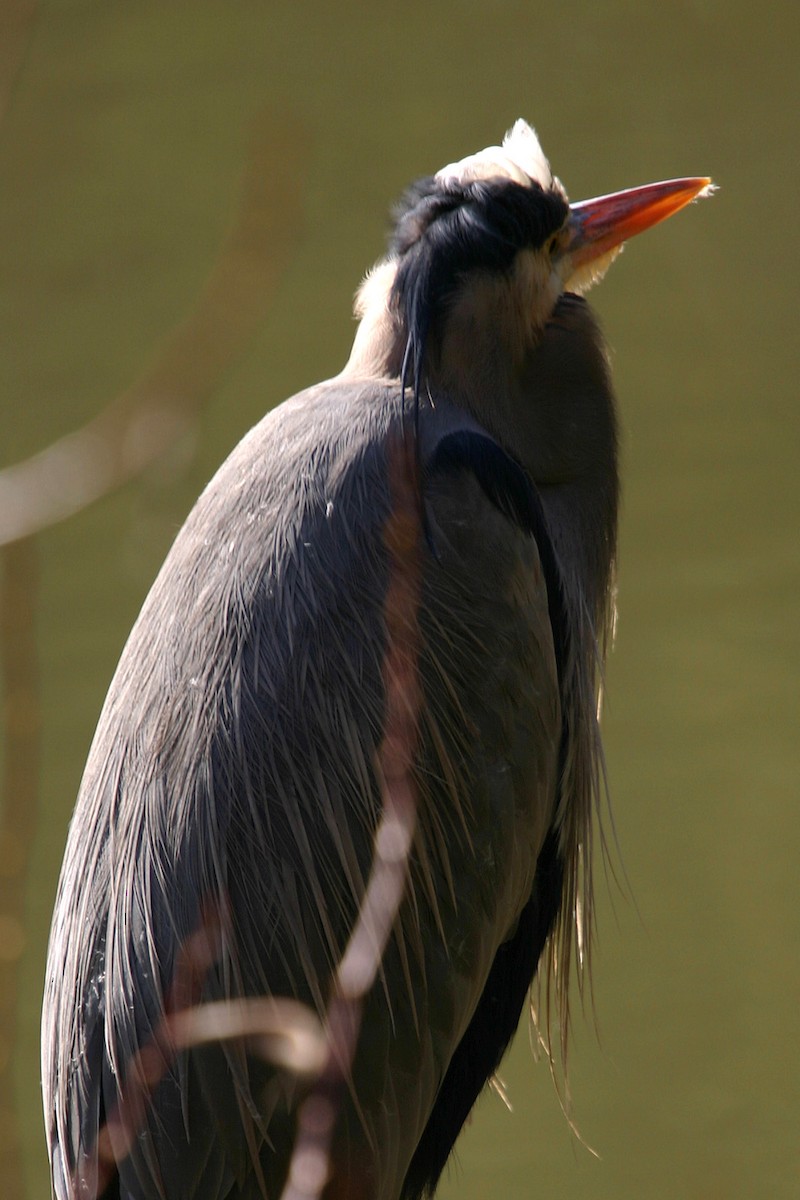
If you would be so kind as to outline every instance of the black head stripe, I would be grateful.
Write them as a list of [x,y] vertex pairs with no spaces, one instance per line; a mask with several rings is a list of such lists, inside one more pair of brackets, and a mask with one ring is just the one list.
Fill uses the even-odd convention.
[[425,468],[428,479],[437,472],[455,472],[468,469],[474,474],[488,500],[523,531],[535,538],[546,587],[559,683],[563,686],[568,655],[569,623],[566,610],[562,575],[538,490],[523,468],[489,436],[466,429],[446,434],[440,439]]
[[541,246],[549,236],[560,228],[568,214],[568,203],[558,187],[544,190],[535,181],[528,187],[506,179],[482,179],[461,183],[456,180],[439,181],[434,177],[426,177],[412,184],[394,211],[395,227],[389,249],[403,257],[424,237],[432,240],[434,249],[445,253],[457,272],[476,268],[504,270],[519,250]]
[[396,211],[396,225],[390,248],[399,260],[391,300],[405,323],[415,374],[421,370],[428,336],[466,275],[473,271],[507,272],[520,250],[540,247],[564,222],[569,212],[567,200],[557,187],[546,191],[535,183],[528,187],[505,179],[476,180],[464,183],[427,178],[413,185]]

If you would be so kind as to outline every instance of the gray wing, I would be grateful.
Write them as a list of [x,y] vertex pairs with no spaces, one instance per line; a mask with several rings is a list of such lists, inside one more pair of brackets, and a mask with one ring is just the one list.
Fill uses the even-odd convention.
[[[135,626],[106,700],[71,826],[51,936],[43,1024],[43,1082],[56,1195],[66,1200],[76,1174],[93,1178],[99,1129],[120,1104],[135,1133],[130,1148],[117,1141],[120,1196],[214,1199],[278,1194],[285,1176],[298,1091],[291,1081],[232,1046],[173,1057],[158,1033],[164,1009],[231,995],[291,995],[323,1012],[332,973],[352,929],[367,876],[380,803],[374,762],[382,734],[387,559],[382,535],[390,506],[386,470],[386,441],[401,419],[397,388],[326,384],[281,406],[245,438],[203,494],[177,540]],[[502,945],[512,937],[532,892],[537,859],[555,811],[561,712],[548,597],[535,536],[491,497],[468,463],[441,469],[435,451],[442,438],[471,422],[442,403],[423,418],[426,512],[432,553],[426,552],[421,609],[423,705],[417,772],[420,808],[409,890],[375,988],[368,999],[349,1098],[337,1127],[333,1165],[346,1185],[396,1197]],[[125,1112],[123,1083],[145,1070],[137,1054],[145,1047],[162,1065],[145,1114]],[[215,962],[200,973],[185,970],[185,947],[209,920],[219,932]]]

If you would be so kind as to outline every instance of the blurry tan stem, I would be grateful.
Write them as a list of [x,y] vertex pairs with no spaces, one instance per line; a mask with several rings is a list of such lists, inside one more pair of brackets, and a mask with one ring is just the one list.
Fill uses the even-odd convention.
[[14,1031],[19,998],[19,966],[25,943],[25,888],[36,826],[40,759],[40,718],[35,621],[37,594],[37,567],[33,542],[22,541],[3,549],[0,569],[0,668],[2,672],[2,738],[4,751],[0,824],[0,1177],[3,1181],[3,1194],[14,1200],[22,1200],[24,1189],[19,1128],[13,1102]]
[[301,229],[302,163],[307,156],[302,130],[285,122],[278,126],[265,125],[257,131],[244,175],[238,215],[193,311],[166,338],[156,359],[145,374],[79,430],[60,439],[33,456],[0,472],[0,546],[40,531],[72,515],[140,473],[191,428],[191,420],[263,322],[272,302],[277,282],[289,261]]

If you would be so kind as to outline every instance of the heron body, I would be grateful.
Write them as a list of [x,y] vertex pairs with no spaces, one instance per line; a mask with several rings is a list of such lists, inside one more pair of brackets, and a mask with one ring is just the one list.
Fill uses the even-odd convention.
[[[360,327],[345,371],[280,405],[243,439],[206,489],[175,541],[123,652],[98,725],[71,826],[51,932],[43,1021],[43,1102],[57,1200],[105,1195],[123,1200],[230,1200],[281,1195],[291,1154],[300,1084],[234,1043],[180,1052],[164,1064],[128,1145],[114,1144],[114,1177],[98,1174],[98,1146],[154,1042],[165,1011],[184,1003],[252,996],[292,997],[322,1014],[365,891],[381,807],[379,752],[386,725],[386,595],[394,565],[384,535],[393,507],[390,454],[411,438],[419,503],[418,669],[421,698],[413,757],[417,826],[404,898],[375,985],[367,995],[355,1060],[336,1124],[326,1195],[410,1200],[433,1191],[461,1126],[512,1037],[547,940],[562,959],[568,954],[599,784],[596,676],[610,622],[618,486],[614,404],[602,340],[589,307],[577,295],[623,238],[655,219],[652,197],[630,201],[624,212],[569,205],[528,126],[520,121],[503,143],[416,185],[401,208],[390,253],[360,290]],[[220,953],[185,995],[179,983],[181,955],[210,910],[220,915]],[[673,212],[708,181],[691,180],[669,193]]]

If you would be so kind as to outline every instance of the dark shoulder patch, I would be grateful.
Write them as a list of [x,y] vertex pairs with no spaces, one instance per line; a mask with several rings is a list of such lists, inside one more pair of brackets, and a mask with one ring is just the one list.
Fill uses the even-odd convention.
[[487,498],[506,518],[535,540],[545,580],[559,681],[563,683],[563,675],[567,652],[568,629],[560,570],[538,491],[524,469],[490,437],[475,430],[461,429],[444,435],[437,443],[425,466],[425,477],[467,470],[473,474]]

